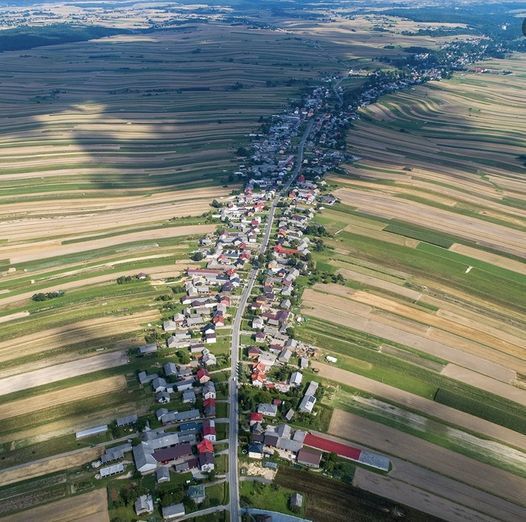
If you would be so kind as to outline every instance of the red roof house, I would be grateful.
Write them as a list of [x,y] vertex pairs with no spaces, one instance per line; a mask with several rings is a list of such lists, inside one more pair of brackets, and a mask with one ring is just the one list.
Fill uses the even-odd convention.
[[204,439],[199,443],[197,445],[197,449],[200,454],[205,453],[213,453],[213,444],[210,440],[206,439]]

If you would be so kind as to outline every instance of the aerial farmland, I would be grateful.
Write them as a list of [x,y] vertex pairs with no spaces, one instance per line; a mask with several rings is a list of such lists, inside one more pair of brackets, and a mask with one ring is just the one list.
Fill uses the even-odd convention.
[[169,3],[0,6],[0,333],[0,519],[8,521],[254,520],[256,516],[311,521],[381,520],[517,522],[525,519],[526,461],[526,162],[526,49],[516,36],[518,15],[502,3],[461,5],[453,12],[412,2],[267,2],[257,7],[232,1],[220,6]]

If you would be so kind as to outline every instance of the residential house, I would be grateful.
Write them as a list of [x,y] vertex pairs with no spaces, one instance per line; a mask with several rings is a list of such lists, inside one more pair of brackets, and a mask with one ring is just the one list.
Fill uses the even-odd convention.
[[216,390],[215,385],[213,381],[210,380],[204,384],[202,388],[202,391],[203,399],[216,399]]
[[190,499],[194,501],[195,504],[199,504],[203,502],[206,497],[205,491],[205,487],[202,483],[197,485],[193,485],[189,487],[187,491],[187,495]]
[[215,421],[212,419],[205,419],[203,422],[202,426],[202,430],[203,438],[212,442],[216,442],[216,432]]
[[207,370],[203,368],[201,368],[197,371],[196,375],[196,379],[200,384],[204,384],[211,380]]
[[196,397],[195,393],[193,389],[188,389],[183,391],[182,395],[182,399],[183,403],[187,404],[190,403],[192,404],[196,402]]
[[301,372],[297,371],[293,372],[289,380],[290,385],[293,386],[297,387],[301,385],[303,376]]
[[263,416],[274,417],[276,416],[278,411],[278,407],[276,405],[272,404],[264,403],[260,403],[257,408],[257,412],[262,414]]
[[149,514],[153,513],[154,509],[153,499],[151,494],[139,496],[134,505],[135,511],[138,516],[145,514]]
[[181,503],[173,504],[168,506],[164,506],[161,508],[163,519],[169,520],[177,518],[185,515],[185,506]]
[[170,481],[170,472],[168,467],[159,467],[156,471],[156,479],[159,484]]
[[203,472],[209,472],[213,471],[215,467],[214,462],[214,457],[213,453],[208,452],[206,453],[201,453],[198,458],[200,470]]

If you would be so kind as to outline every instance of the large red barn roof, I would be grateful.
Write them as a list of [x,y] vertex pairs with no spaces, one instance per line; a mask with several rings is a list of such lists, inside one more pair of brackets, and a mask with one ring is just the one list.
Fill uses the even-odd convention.
[[308,433],[305,438],[304,445],[312,447],[327,452],[335,453],[340,456],[355,460],[359,460],[362,451],[349,445],[343,444]]

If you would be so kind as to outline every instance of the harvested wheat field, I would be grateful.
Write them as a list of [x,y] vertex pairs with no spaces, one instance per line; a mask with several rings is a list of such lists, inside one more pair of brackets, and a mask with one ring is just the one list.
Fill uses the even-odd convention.
[[[145,241],[151,242],[161,239],[203,235],[214,230],[215,225],[189,225],[186,226],[163,228],[113,236],[108,238],[94,239],[64,244],[59,240],[32,242],[26,245],[0,247],[0,255],[10,259],[12,264],[20,263],[53,257],[62,256],[124,244]],[[50,225],[54,231],[54,225]]]
[[55,382],[77,376],[95,372],[101,370],[127,364],[128,358],[126,352],[118,351],[77,360],[26,373],[0,379],[0,395],[4,395]]
[[[526,501],[523,494],[526,487],[526,480],[512,474],[475,460],[389,427],[341,410],[335,410],[330,423],[329,433],[369,447],[380,452],[395,456],[456,480],[526,508]],[[396,464],[393,464],[393,477],[396,470]]]
[[103,394],[124,390],[126,387],[126,378],[121,375],[98,380],[91,383],[70,387],[66,389],[51,392],[42,394],[26,399],[21,399],[8,403],[0,404],[0,420],[19,415],[26,415],[43,408],[48,408]]
[[[433,401],[382,383],[330,365],[312,361],[312,367],[318,369],[320,376],[335,382],[350,386],[387,400],[437,419],[444,422],[505,443],[521,449],[526,450],[526,436],[480,418]],[[337,416],[341,410],[333,414]]]
[[460,347],[450,338],[443,335],[438,338],[433,330],[420,323],[409,320],[404,320],[382,313],[376,312],[371,306],[353,301],[336,295],[327,294],[314,289],[307,289],[303,295],[303,313],[309,315],[406,345],[429,354],[451,361],[460,366],[473,369],[497,380],[504,379],[508,382],[515,377],[515,371],[526,371],[526,362],[502,353],[485,346],[464,341]]
[[109,522],[107,495],[106,488],[87,493],[67,498],[44,505],[33,508],[20,513],[1,518],[3,522],[27,522],[28,520],[37,521],[70,522]]
[[100,318],[92,320],[81,321],[61,327],[54,328],[0,342],[0,361],[8,361],[26,355],[34,354],[55,349],[59,347],[76,343],[80,340],[85,341],[105,337],[125,332],[132,332],[141,328],[143,324],[158,319],[158,312],[152,310],[128,316]]
[[[421,511],[451,522],[494,522],[496,519],[477,511],[458,504],[440,496],[432,491],[427,491],[388,476],[382,476],[362,468],[357,468],[353,478],[353,486],[405,505],[412,507]],[[513,517],[506,520],[518,522],[522,519]]]
[[495,394],[499,395],[526,407],[526,390],[519,388],[500,382],[494,380],[469,369],[460,367],[454,364],[449,364],[440,372],[444,375],[461,381],[476,387],[490,391]]
[[[496,519],[458,504],[431,492],[389,477],[386,477],[358,467],[353,478],[353,486],[405,505],[410,506],[418,510],[451,522],[495,522]],[[519,522],[521,518],[510,518],[509,521],[513,520]]]
[[35,477],[52,473],[66,469],[79,466],[96,459],[102,454],[103,448],[84,448],[61,455],[57,455],[28,463],[5,469],[0,473],[0,486],[2,486]]

